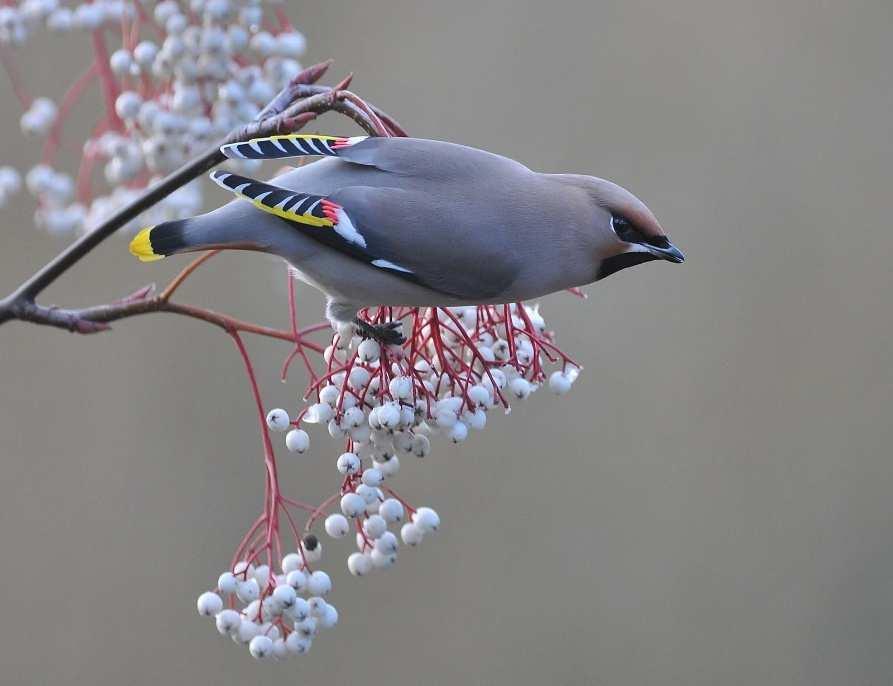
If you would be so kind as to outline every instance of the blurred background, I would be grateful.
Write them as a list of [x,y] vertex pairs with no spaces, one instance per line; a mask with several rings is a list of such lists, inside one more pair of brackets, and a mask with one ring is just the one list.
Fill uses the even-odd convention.
[[[458,141],[514,157],[539,170],[584,172],[611,178],[642,196],[689,258],[684,266],[647,263],[589,288],[588,302],[561,293],[542,300],[547,322],[586,369],[570,395],[560,400],[543,391],[459,447],[438,444],[428,461],[405,463],[396,487],[442,513],[442,531],[386,574],[352,580],[342,567],[348,544],[326,543],[341,621],[303,660],[259,665],[195,614],[195,597],[214,582],[261,503],[263,479],[256,423],[240,363],[230,341],[211,326],[163,314],[118,323],[111,334],[85,337],[14,323],[0,328],[0,541],[3,564],[0,681],[4,684],[240,684],[290,681],[319,684],[889,684],[893,678],[893,518],[890,402],[893,379],[889,203],[893,147],[893,6],[884,0],[538,2],[534,0],[364,3],[332,0],[288,5],[289,14],[310,41],[307,61],[336,57],[333,78],[354,70],[354,90],[393,113],[414,135]],[[282,267],[264,256],[237,253],[213,261],[183,289],[182,299],[273,325],[286,325]],[[107,301],[150,281],[164,282],[186,259],[141,266],[127,254],[125,239],[111,239],[46,293],[42,301],[75,306]],[[0,291],[5,293],[64,244],[32,228],[33,206],[25,195],[3,211]],[[56,95],[86,60],[83,33],[64,40],[36,40],[24,53],[27,79],[38,92]],[[336,448],[320,437],[307,456],[280,455],[287,491],[310,500],[334,489]],[[277,382],[284,346],[251,339],[267,406],[293,406],[304,381]],[[38,154],[17,131],[18,106],[2,84],[3,160],[25,170]],[[323,303],[314,291],[299,291],[302,320],[318,320]],[[319,129],[350,134],[348,122],[329,117]]]

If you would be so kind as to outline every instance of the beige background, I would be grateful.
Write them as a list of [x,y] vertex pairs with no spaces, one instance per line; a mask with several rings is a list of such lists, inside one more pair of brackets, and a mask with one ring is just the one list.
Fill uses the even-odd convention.
[[[340,71],[356,70],[355,89],[394,113],[413,133],[487,147],[542,170],[591,172],[626,184],[650,204],[689,259],[685,265],[646,264],[593,287],[585,304],[563,294],[544,300],[550,323],[587,369],[565,401],[543,393],[459,449],[439,445],[427,463],[408,463],[397,481],[402,491],[442,512],[444,532],[385,575],[353,581],[342,570],[345,547],[329,559],[343,622],[299,662],[258,665],[195,614],[194,598],[215,579],[260,502],[262,477],[251,401],[234,350],[223,334],[197,323],[161,315],[122,323],[110,334],[86,338],[15,324],[0,329],[0,542],[2,553],[0,684],[137,684],[889,684],[893,675],[893,517],[890,403],[893,378],[889,204],[893,147],[893,8],[888,1],[472,2],[327,2],[289,9],[309,38],[312,58],[337,57]],[[265,257],[234,254],[212,265],[183,291],[189,300],[269,323],[284,324],[282,272]],[[150,280],[162,281],[184,261],[142,267],[128,257],[124,240],[111,240],[47,294],[47,301],[76,305],[109,299]],[[25,196],[4,211],[0,287],[5,292],[63,244],[30,228],[31,202]],[[84,53],[74,38],[25,50],[26,70],[36,91],[58,94]],[[316,497],[334,486],[334,450],[320,440],[307,458],[281,457],[290,490]],[[301,385],[276,382],[283,346],[251,340],[269,406],[290,403]],[[3,84],[4,161],[21,165],[37,156],[17,133],[17,107]],[[316,319],[321,299],[306,290],[301,307]],[[326,128],[348,133],[346,122],[332,120]]]

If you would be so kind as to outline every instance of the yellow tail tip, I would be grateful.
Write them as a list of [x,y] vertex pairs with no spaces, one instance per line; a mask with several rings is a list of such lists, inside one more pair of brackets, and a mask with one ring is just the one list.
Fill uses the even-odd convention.
[[142,229],[135,235],[129,245],[130,253],[137,257],[142,262],[151,262],[161,259],[165,256],[157,254],[153,251],[150,239],[150,233],[154,226],[150,226]]

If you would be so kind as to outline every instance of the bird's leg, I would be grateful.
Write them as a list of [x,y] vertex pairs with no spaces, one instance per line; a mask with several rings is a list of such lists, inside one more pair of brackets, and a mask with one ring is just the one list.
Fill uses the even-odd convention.
[[358,335],[363,338],[376,340],[379,343],[387,345],[401,345],[405,342],[405,338],[401,332],[402,322],[398,321],[393,321],[380,324],[372,324],[357,318],[353,320],[356,327]]

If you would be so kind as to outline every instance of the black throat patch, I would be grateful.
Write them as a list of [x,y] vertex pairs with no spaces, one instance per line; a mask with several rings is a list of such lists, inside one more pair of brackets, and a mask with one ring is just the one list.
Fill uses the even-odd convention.
[[649,252],[626,252],[606,259],[601,262],[597,275],[596,280],[600,280],[617,272],[632,266],[659,259],[657,256]]

